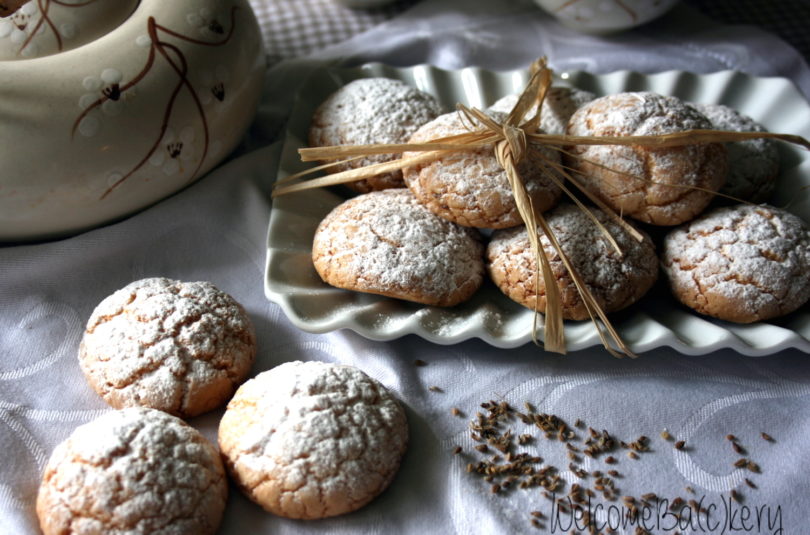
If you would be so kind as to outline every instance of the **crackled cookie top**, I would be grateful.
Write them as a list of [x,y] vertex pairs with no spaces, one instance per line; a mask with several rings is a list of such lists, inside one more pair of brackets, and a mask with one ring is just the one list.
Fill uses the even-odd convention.
[[[549,90],[541,109],[541,116],[540,129],[550,134],[564,134],[570,117],[577,109],[596,97],[593,93],[579,89],[560,86],[552,86]],[[518,100],[519,95],[514,94],[503,97],[490,106],[489,110],[508,114],[514,107]],[[536,106],[528,112],[528,118],[536,112]]]
[[134,282],[104,299],[96,308],[88,321],[80,347],[79,358],[82,369],[93,388],[113,407],[147,406],[185,417],[197,415],[224,404],[248,373],[255,357],[255,337],[252,324],[245,310],[231,297],[208,282],[183,282],[162,278],[151,278]]
[[[607,312],[617,311],[630,305],[642,297],[657,279],[658,263],[652,242],[646,234],[642,233],[643,241],[637,241],[602,211],[592,208],[592,213],[608,230],[618,244],[622,255],[617,252],[594,222],[579,208],[570,204],[561,204],[545,216],[561,247],[601,307]],[[494,232],[486,253],[490,277],[503,293],[515,301],[529,308],[545,312],[546,302],[545,284],[541,274],[536,284],[537,262],[524,226]],[[538,231],[541,236],[541,244],[549,260],[561,294],[564,318],[576,320],[588,319],[589,315],[570,274],[542,231]]]
[[[568,163],[577,173],[578,178],[598,197],[616,211],[647,223],[658,225],[675,225],[692,219],[705,208],[725,181],[727,166],[726,148],[721,144],[696,144],[678,147],[652,149],[640,146],[598,145],[579,145],[570,148],[575,157],[567,159]],[[567,134],[582,136],[632,136],[659,135],[694,129],[711,129],[712,125],[706,117],[679,99],[647,92],[614,94],[599,98],[582,106],[570,118]]]
[[[386,78],[366,78],[350,82],[328,97],[317,109],[313,117],[309,133],[309,145],[314,147],[340,145],[351,145],[403,143],[421,126],[442,113],[442,107],[436,98],[429,94],[411,87],[400,81]],[[397,171],[347,184],[352,189],[361,192],[404,186],[401,172]],[[398,155],[381,154],[358,159],[341,166],[331,168],[332,173],[395,159]]]
[[[498,162],[492,148],[482,148],[477,150],[448,153],[436,161],[406,168],[404,172],[405,181],[417,199],[431,211],[444,218],[464,226],[484,228],[508,228],[522,223],[505,171]],[[554,170],[552,165],[559,164],[558,152],[547,148],[530,151],[525,159],[517,166],[536,211],[542,212],[554,206],[562,192],[549,176]],[[409,140],[414,143],[470,132],[458,113],[454,112],[441,116],[420,128]],[[501,124],[506,118],[506,113],[490,112],[491,117]],[[406,152],[405,156],[414,155]]]
[[483,248],[476,231],[456,225],[433,214],[424,207],[405,188],[364,194],[340,204],[323,220],[316,231],[313,244],[313,263],[318,273],[325,282],[336,287],[388,296],[436,306],[452,306],[469,298],[479,287],[483,279]]
[[726,320],[743,323],[765,320],[793,312],[810,298],[810,232],[802,220],[789,212],[765,205],[737,205],[717,209],[671,232],[666,238],[662,262],[674,294],[681,302],[701,313]]
[[[729,169],[726,184],[720,189],[721,193],[743,200],[758,203],[767,201],[774,189],[779,169],[779,156],[775,141],[771,139],[762,138],[743,141],[727,143]],[[763,126],[752,119],[727,106],[716,104],[690,104],[708,118],[715,129],[739,132],[763,132],[767,131]]]
[[219,444],[229,471],[240,488],[253,500],[272,513],[289,518],[323,518],[353,511],[368,503],[388,486],[398,469],[408,441],[408,428],[404,410],[385,387],[356,368],[322,362],[289,362],[260,374],[240,387],[222,418],[219,431]]
[[89,423],[79,427],[55,449],[45,469],[36,504],[41,529],[45,535],[83,535],[100,534],[139,535],[149,533],[169,535],[203,535],[215,533],[220,522],[227,498],[227,483],[219,453],[199,432],[174,416],[155,410],[143,408],[130,408],[109,412]]

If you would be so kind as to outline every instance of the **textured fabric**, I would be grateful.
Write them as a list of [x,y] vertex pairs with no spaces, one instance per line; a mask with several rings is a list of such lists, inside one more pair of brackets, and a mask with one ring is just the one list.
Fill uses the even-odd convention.
[[[232,486],[221,534],[298,533],[442,534],[539,533],[551,531],[531,527],[531,510],[551,516],[550,502],[537,490],[514,489],[493,495],[490,483],[466,471],[467,463],[480,459],[468,426],[484,400],[506,401],[520,409],[527,400],[539,411],[556,414],[572,425],[577,419],[627,442],[649,435],[651,450],[635,462],[619,447],[614,465],[583,457],[580,464],[586,471],[616,469],[624,476],[616,479],[619,496],[652,492],[663,497],[703,500],[702,507],[713,507],[712,521],[680,532],[713,533],[741,531],[741,506],[729,501],[732,488],[742,493],[749,533],[806,533],[806,512],[810,506],[810,482],[803,467],[810,458],[810,371],[805,354],[793,351],[755,359],[724,351],[692,358],[664,349],[646,353],[636,360],[615,360],[598,347],[563,357],[546,354],[532,345],[501,351],[476,340],[445,347],[413,337],[378,343],[349,332],[307,334],[291,324],[279,307],[267,301],[262,291],[267,223],[272,204],[267,192],[278,164],[278,136],[293,100],[313,69],[340,61],[350,64],[376,60],[404,66],[428,62],[450,69],[468,65],[505,69],[523,67],[542,53],[559,69],[659,71],[678,68],[702,72],[736,68],[760,76],[786,76],[810,94],[810,70],[800,55],[782,41],[756,29],[721,26],[684,5],[650,26],[606,39],[582,36],[562,28],[528,2],[516,1],[428,0],[366,31],[298,61],[282,61],[268,71],[262,104],[248,140],[231,160],[185,190],[130,218],[71,238],[0,248],[0,452],[0,534],[38,534],[33,506],[42,469],[53,448],[76,427],[109,409],[84,381],[76,356],[83,326],[98,301],[133,280],[150,276],[210,281],[242,302],[256,325],[259,351],[252,375],[292,359],[321,360],[355,365],[390,388],[406,407],[411,432],[410,449],[392,486],[372,504],[353,514],[318,522],[290,521],[266,514]],[[593,487],[595,478],[580,481],[570,469],[565,447],[515,420],[508,424],[515,434],[530,433],[537,438],[522,448],[560,468],[566,492],[577,482]],[[215,439],[221,410],[190,421],[210,439]],[[664,428],[687,445],[681,451],[658,436]],[[740,456],[757,462],[759,473],[733,467]],[[725,435],[736,434],[748,453],[737,454]],[[671,515],[650,531],[672,534]],[[564,514],[555,532],[571,532]],[[759,435],[764,431],[776,440],[770,443]],[[461,455],[451,454],[456,444],[465,450]],[[587,431],[576,428],[581,441]]]
[[271,62],[301,56],[347,39],[372,27],[392,17],[412,4],[416,0],[400,0],[378,8],[366,9],[352,9],[330,0],[250,0],[261,27],[268,58]]
[[810,56],[810,34],[807,30],[807,22],[810,18],[810,0],[785,0],[773,1],[751,0],[683,0],[687,3],[699,9],[717,21],[730,24],[747,24],[757,26],[768,30],[778,35],[794,46],[805,57]]
[[[266,48],[270,61],[298,57],[340,42],[383,22],[421,0],[396,0],[382,7],[373,9],[350,9],[330,0],[250,0],[262,27]],[[810,0],[787,0],[773,1],[751,0],[683,0],[688,4],[698,9],[718,22],[728,24],[746,24],[764,28],[778,35],[794,46],[806,57],[810,56],[810,34],[807,30],[806,21],[810,19]]]

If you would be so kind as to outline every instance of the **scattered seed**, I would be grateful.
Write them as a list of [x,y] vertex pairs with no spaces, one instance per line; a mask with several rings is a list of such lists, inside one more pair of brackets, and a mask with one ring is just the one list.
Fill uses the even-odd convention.
[[531,522],[532,526],[536,528],[540,529],[544,526],[536,519],[532,519]]
[[574,424],[575,427],[580,428],[584,426],[584,422],[580,419],[578,417]]
[[608,473],[610,476],[615,477],[620,477],[620,473],[616,470],[609,470]]
[[685,441],[683,440],[678,440],[674,445],[675,449],[679,450],[683,450],[685,446]]
[[758,488],[752,481],[747,478],[745,478],[744,481],[748,487],[756,489],[757,488]]
[[443,391],[440,387],[433,385],[431,386],[429,386],[428,390],[430,390],[432,392],[442,393]]
[[660,437],[665,440],[669,440],[672,438],[669,432],[665,429],[661,432]]
[[458,408],[454,407],[453,406],[450,411],[453,416],[463,416],[463,413]]
[[747,464],[747,469],[755,473],[760,473],[760,468],[758,464],[754,462],[749,460]]
[[740,501],[741,503],[741,498],[740,494],[735,490],[733,488],[730,492],[730,497],[735,501],[739,503]]
[[604,462],[608,464],[612,464],[616,463],[616,461],[615,457],[611,456],[608,456],[605,460]]
[[737,439],[734,435],[730,434],[729,434],[724,438],[729,441],[736,441]]
[[775,441],[772,436],[764,432],[761,432],[761,438],[762,438],[767,441],[771,442],[775,442]]
[[657,495],[654,493],[647,493],[643,495],[640,497],[644,500],[649,501],[657,501]]
[[532,511],[531,510],[530,515],[536,518],[540,518],[540,519],[544,518],[544,516],[542,512],[538,511]]
[[485,453],[489,451],[489,449],[487,445],[485,444],[480,444],[474,447],[478,452]]
[[428,363],[423,360],[419,359],[417,359],[412,363],[416,366],[422,367],[427,365]]
[[453,450],[453,454],[456,455],[460,454],[463,451],[461,446],[456,446]]
[[500,492],[501,490],[501,486],[498,484],[496,483],[492,485],[490,490],[492,494],[496,494]]
[[524,406],[527,411],[531,413],[535,413],[535,409],[533,405],[527,401],[528,402],[524,402]]
[[745,449],[737,442],[732,442],[732,446],[734,450],[737,454],[743,455],[747,453]]
[[628,457],[632,459],[636,460],[640,457],[633,451],[629,451],[627,454]]
[[685,489],[688,493],[694,494],[695,493],[694,489],[690,486],[686,486]]
[[746,467],[748,464],[748,459],[744,458],[739,458],[734,464],[735,467],[739,468]]

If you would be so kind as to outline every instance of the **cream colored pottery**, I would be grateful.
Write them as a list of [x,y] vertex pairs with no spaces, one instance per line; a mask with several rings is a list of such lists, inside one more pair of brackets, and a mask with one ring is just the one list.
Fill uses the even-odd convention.
[[534,0],[538,5],[557,18],[562,24],[580,32],[598,34],[610,33],[627,29],[646,23],[663,14],[673,7],[679,0]]
[[72,49],[92,41],[116,28],[130,15],[138,4],[139,0],[31,0],[25,3],[4,0],[8,12],[12,11],[12,3],[22,5],[12,13],[0,19],[0,60],[19,59],[40,57]]
[[[50,55],[25,59],[24,48],[0,61],[0,241],[15,241],[56,237],[73,233],[131,214],[181,189],[216,165],[236,146],[255,114],[265,65],[258,25],[247,0],[142,0],[132,3],[127,0],[32,0],[18,9],[12,18],[33,3],[38,9],[28,24],[36,25],[46,12],[52,20],[35,33],[36,52]],[[72,14],[76,33],[62,41],[63,48],[48,51],[46,44],[51,25],[59,29],[57,5]],[[110,26],[110,18],[99,14],[118,12],[120,21]],[[78,16],[86,8],[86,19]]]

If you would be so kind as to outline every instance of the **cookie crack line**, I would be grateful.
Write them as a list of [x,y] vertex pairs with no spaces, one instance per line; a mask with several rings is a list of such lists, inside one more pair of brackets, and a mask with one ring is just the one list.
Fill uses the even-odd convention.
[[402,244],[395,241],[381,234],[373,227],[369,227],[370,232],[381,241],[397,249],[402,248]]

